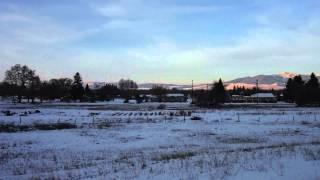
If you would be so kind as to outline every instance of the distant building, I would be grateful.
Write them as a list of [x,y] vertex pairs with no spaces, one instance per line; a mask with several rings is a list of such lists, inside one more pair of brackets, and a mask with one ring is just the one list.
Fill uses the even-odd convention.
[[276,103],[277,101],[276,95],[275,97],[272,93],[257,93],[255,94],[254,94],[250,96],[252,100],[252,101],[256,102],[269,103]]
[[[176,93],[178,94],[167,94],[163,96],[161,102],[186,102],[188,97],[183,94]],[[147,94],[145,95],[141,95],[141,98],[143,98],[143,101],[146,102],[160,102],[160,98],[159,97],[154,95]]]
[[183,94],[178,93],[174,94],[167,94],[163,99],[164,102],[185,102],[187,101],[187,97]]
[[232,95],[231,98],[231,102],[238,103],[275,103],[277,102],[277,98],[271,93],[257,93],[250,96],[236,95]]
[[231,98],[231,102],[238,103],[244,103],[248,101],[248,97],[250,96],[236,95],[232,95]]
[[158,100],[159,99],[155,96],[150,94],[141,94],[143,95],[139,95],[143,102],[157,102]]

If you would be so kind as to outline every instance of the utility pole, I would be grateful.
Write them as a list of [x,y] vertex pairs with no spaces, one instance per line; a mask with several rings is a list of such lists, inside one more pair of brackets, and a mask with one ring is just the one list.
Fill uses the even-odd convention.
[[259,82],[257,78],[256,80],[256,89],[257,101],[257,105],[259,102],[259,94],[258,96],[259,90]]
[[191,104],[195,103],[193,101],[193,81],[192,79],[192,83],[191,96]]

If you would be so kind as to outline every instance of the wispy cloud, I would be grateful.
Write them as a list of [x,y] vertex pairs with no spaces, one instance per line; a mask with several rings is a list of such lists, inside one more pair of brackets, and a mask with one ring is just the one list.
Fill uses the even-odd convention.
[[3,14],[0,14],[0,22],[4,23],[7,22],[29,22],[32,20],[29,17],[18,14],[5,13],[1,13]]
[[[162,75],[168,73],[182,76],[188,74],[183,80],[186,81],[192,77],[196,77],[200,74],[207,74],[198,79],[202,81],[208,81],[214,77],[218,78],[220,74],[224,74],[224,76],[230,79],[239,76],[253,75],[259,73],[266,73],[274,71],[278,72],[285,71],[293,71],[299,73],[310,73],[310,71],[318,72],[316,68],[320,66],[320,61],[316,61],[320,55],[320,43],[316,43],[320,41],[320,31],[319,27],[320,23],[315,23],[318,21],[310,20],[310,22],[305,22],[305,26],[294,29],[287,29],[285,26],[281,31],[277,25],[277,28],[267,27],[253,29],[245,36],[239,38],[229,45],[219,47],[205,46],[189,48],[180,48],[180,45],[172,43],[162,47],[160,43],[146,49],[142,49],[133,51],[141,58],[146,60],[150,58],[157,64],[153,68],[154,72],[159,68]],[[234,76],[231,72],[237,72]]]
[[122,0],[117,1],[101,2],[98,3],[96,2],[91,2],[90,5],[93,9],[102,15],[110,18],[131,19],[152,19],[162,17],[167,17],[180,15],[215,12],[225,7],[223,7],[212,5],[178,5],[166,2],[162,3],[156,1],[138,0],[128,0],[130,1]]
[[3,77],[4,71],[16,63],[26,64],[38,70],[42,77],[51,78],[57,76],[71,76],[76,71],[80,71],[84,76],[86,80],[111,81],[116,81],[121,78],[132,78],[141,82],[159,81],[164,82],[188,82],[191,78],[197,81],[208,82],[223,76],[225,80],[245,75],[253,75],[259,73],[277,73],[283,71],[291,71],[302,73],[313,71],[318,71],[320,53],[320,26],[319,13],[313,12],[308,3],[304,3],[305,9],[298,14],[296,10],[299,6],[288,4],[278,4],[278,9],[264,1],[257,1],[249,4],[244,0],[238,3],[233,3],[204,1],[200,2],[168,1],[125,0],[116,1],[87,1],[81,6],[74,4],[78,8],[77,12],[68,11],[70,4],[66,7],[61,4],[54,6],[47,6],[48,11],[37,11],[32,5],[20,4],[4,8],[0,6],[0,50],[0,77]]

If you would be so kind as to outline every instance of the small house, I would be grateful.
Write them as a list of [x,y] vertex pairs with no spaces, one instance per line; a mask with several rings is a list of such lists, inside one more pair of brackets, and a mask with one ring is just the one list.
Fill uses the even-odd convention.
[[175,94],[166,94],[168,95],[164,96],[163,101],[166,102],[186,102],[187,98],[184,94],[177,93]]
[[257,93],[250,96],[251,101],[255,102],[268,103],[276,103],[277,101],[276,95],[275,97],[272,93]]

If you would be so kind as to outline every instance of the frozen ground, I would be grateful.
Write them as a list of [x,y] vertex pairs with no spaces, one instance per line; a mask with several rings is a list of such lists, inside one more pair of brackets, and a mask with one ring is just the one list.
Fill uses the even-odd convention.
[[[70,179],[320,179],[320,108],[297,108],[289,106],[267,107],[232,108],[216,110],[197,109],[186,104],[168,103],[165,110],[156,109],[159,104],[153,103],[138,105],[110,104],[60,104],[54,103],[39,105],[17,105],[2,103],[0,107],[1,111],[10,111],[10,117],[0,112],[0,124],[4,125],[33,127],[40,124],[55,124],[64,122],[76,125],[74,129],[40,130],[36,128],[30,128],[23,131],[10,132],[0,131],[0,179],[37,179],[41,178]],[[201,117],[201,120],[190,120],[193,116]],[[189,112],[193,112],[191,116],[187,116]],[[182,110],[187,113],[184,116]]]

